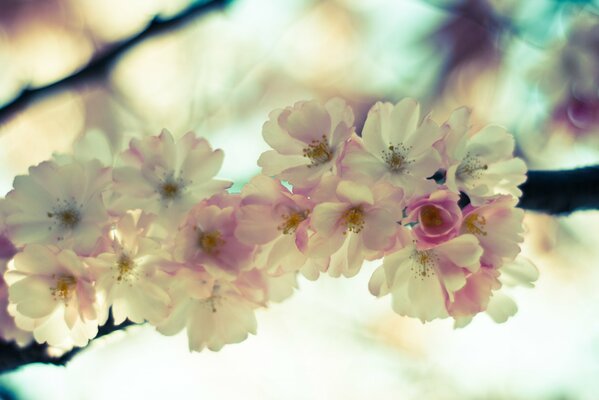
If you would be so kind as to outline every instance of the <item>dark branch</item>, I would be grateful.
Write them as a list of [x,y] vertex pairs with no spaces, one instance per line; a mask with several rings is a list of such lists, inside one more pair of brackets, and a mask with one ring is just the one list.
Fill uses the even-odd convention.
[[[0,374],[11,371],[23,366],[33,363],[41,363],[57,365],[64,365],[84,348],[75,348],[59,357],[53,357],[48,354],[48,346],[34,342],[23,348],[18,347],[15,343],[8,343],[0,340]],[[107,335],[115,331],[124,329],[134,324],[128,320],[118,325],[114,325],[112,316],[110,316],[106,324],[99,328],[96,338]]]
[[518,206],[524,209],[555,215],[564,215],[581,210],[599,209],[599,165],[570,170],[540,171],[529,171],[527,181],[520,187],[523,193]]
[[192,19],[209,11],[223,8],[230,2],[227,0],[212,0],[205,2],[199,3],[189,8],[184,12],[168,20],[160,20],[156,18],[150,23],[146,29],[125,41],[117,44],[104,53],[98,56],[80,70],[71,75],[53,83],[35,89],[26,88],[15,98],[0,109],[0,125],[15,113],[21,111],[34,101],[38,99],[64,89],[72,85],[88,82],[92,79],[103,79],[107,71],[109,71],[116,60],[127,50],[149,37],[181,26]]

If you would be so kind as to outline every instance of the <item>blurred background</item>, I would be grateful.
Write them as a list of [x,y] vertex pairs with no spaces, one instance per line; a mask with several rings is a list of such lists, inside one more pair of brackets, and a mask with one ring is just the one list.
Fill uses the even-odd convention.
[[[439,123],[461,104],[472,107],[475,128],[493,122],[507,126],[517,139],[517,152],[534,169],[558,169],[599,163],[599,2],[595,0],[245,0],[214,1],[162,0],[0,0],[0,193],[7,193],[14,177],[54,154],[88,150],[105,137],[113,151],[121,149],[133,137],[157,134],[164,126],[179,136],[192,129],[226,152],[222,176],[235,181],[238,188],[259,171],[255,161],[265,148],[260,131],[269,111],[305,99],[343,96],[353,106],[360,127],[370,106],[377,100],[396,101],[406,96],[417,97]],[[482,314],[464,329],[454,330],[450,320],[425,324],[393,314],[386,299],[377,301],[368,294],[367,281],[376,264],[365,266],[362,274],[352,280],[323,278],[314,283],[300,279],[300,288],[290,300],[258,313],[259,335],[218,352],[188,353],[185,335],[164,338],[148,327],[137,327],[96,341],[66,367],[33,365],[0,377],[0,398],[31,399],[243,398],[248,399],[599,399],[599,213],[587,212],[559,218],[530,213],[526,217],[526,239],[523,251],[542,272],[535,289],[505,288],[519,305],[519,314],[499,326]]]

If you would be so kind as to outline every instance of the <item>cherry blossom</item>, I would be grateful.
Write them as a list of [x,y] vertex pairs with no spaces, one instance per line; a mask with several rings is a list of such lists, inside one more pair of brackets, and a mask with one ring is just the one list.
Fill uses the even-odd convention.
[[[96,291],[102,293],[105,300],[104,312],[111,308],[115,324],[120,324],[126,319],[139,323],[147,320],[154,324],[165,318],[167,313],[167,306],[171,299],[165,289],[168,278],[161,268],[169,261],[169,254],[158,239],[150,237],[152,218],[142,213],[128,213],[123,216],[111,232],[111,239],[109,251],[103,252],[95,257],[85,260],[92,269],[96,278]],[[104,317],[100,319],[102,325],[108,316],[106,312]]]
[[89,270],[72,250],[61,250],[55,247],[33,244],[27,246],[14,257],[14,268],[5,273],[5,278],[8,284],[10,306],[9,311],[15,318],[16,325],[23,330],[32,331],[36,341],[40,343],[46,342],[57,347],[83,346],[96,335],[98,324],[98,309],[92,277]]
[[459,234],[460,228],[462,221],[462,212],[458,205],[459,195],[445,190],[439,190],[427,195],[413,200],[406,209],[407,216],[405,222],[415,224],[412,231],[417,240],[418,247],[424,249],[445,242]]
[[480,267],[480,258],[483,251],[474,235],[462,235],[428,250],[418,250],[415,245],[409,245],[384,257],[383,264],[373,275],[369,284],[369,289],[374,296],[382,296],[391,292],[393,310],[401,315],[419,318],[423,321],[430,321],[437,318],[443,318],[449,316],[446,304],[455,302],[457,292],[465,286],[469,275],[478,271]]
[[352,136],[354,118],[352,110],[342,99],[333,98],[323,105],[316,101],[306,101],[298,102],[291,107],[276,110],[270,113],[268,121],[264,124],[263,131],[264,140],[274,149],[265,152],[260,156],[258,163],[264,175],[275,176],[290,183],[296,187],[303,188],[310,188],[318,184],[322,176],[336,171],[336,165],[345,143]]
[[378,102],[369,111],[362,133],[362,140],[354,138],[347,148],[342,159],[342,178],[372,182],[382,179],[394,185],[403,189],[407,196],[422,194],[434,189],[434,182],[428,179],[441,167],[441,160],[437,151],[432,145],[441,138],[441,132],[437,124],[428,116],[420,123],[420,104],[409,97],[396,104]]
[[441,150],[444,158],[444,166],[447,170],[446,175],[446,184],[449,189],[455,192],[463,191],[469,196],[472,203],[477,205],[484,201],[484,197],[500,194],[508,194],[518,197],[522,194],[518,186],[526,180],[526,165],[522,160],[513,156],[515,143],[513,136],[500,126],[489,125],[471,135],[469,123],[470,110],[466,108],[460,108],[452,113],[447,122],[443,125],[445,136],[438,146]]
[[328,268],[328,273],[333,276],[343,275],[349,277],[355,275],[359,270],[365,258],[389,249],[395,244],[395,239],[402,210],[403,192],[399,189],[385,183],[379,183],[371,189],[367,186],[349,181],[340,181],[336,190],[336,197],[327,202],[320,203],[314,209],[311,221],[315,234],[310,238],[309,253],[311,257],[321,258],[339,253],[337,257],[333,257],[331,264]]
[[238,343],[246,339],[250,333],[255,335],[257,327],[254,311],[257,305],[244,297],[234,283],[226,281],[214,280],[205,270],[199,269],[194,270],[183,268],[178,271],[171,289],[174,300],[172,304],[169,317],[157,327],[158,331],[166,335],[173,335],[186,328],[188,338],[189,350],[200,351],[206,348],[213,351],[219,351],[225,344]]
[[110,187],[110,169],[102,166],[98,160],[83,162],[74,161],[68,164],[60,165],[52,161],[46,161],[29,169],[29,174],[16,177],[13,184],[14,189],[6,195],[6,200],[0,207],[7,209],[6,223],[10,238],[16,246],[22,246],[33,243],[53,245],[71,249],[81,254],[88,254],[92,252],[109,220],[103,201],[103,195]]
[[175,227],[194,204],[207,197],[231,187],[231,182],[214,179],[221,167],[224,155],[222,150],[213,150],[205,139],[199,138],[192,132],[187,133],[176,142],[169,131],[163,130],[160,135],[131,140],[129,148],[120,155],[120,167],[114,169],[113,174],[116,195],[111,206],[116,210],[142,209],[159,217],[158,221],[169,227]]
[[255,246],[243,243],[236,237],[235,232],[238,225],[237,214],[241,198],[237,195],[222,193],[201,202],[192,209],[179,229],[175,241],[174,256],[176,261],[186,264],[190,268],[204,267],[214,278],[234,279],[243,270],[251,268]]
[[510,261],[514,260],[520,251],[520,244],[523,240],[522,236],[523,230],[522,226],[524,214],[523,210],[516,208],[517,200],[509,196],[498,196],[493,198],[489,198],[486,203],[478,207],[468,205],[463,211],[464,217],[460,232],[476,235],[484,251],[481,260],[483,264],[494,267],[500,267],[506,260]]
[[292,193],[278,181],[260,174],[243,187],[241,195],[242,200],[238,216],[238,223],[235,233],[239,240],[250,245],[260,245],[256,258],[256,266],[267,270],[274,274],[298,270],[308,261],[307,248],[311,213],[314,206],[313,202],[305,196]]

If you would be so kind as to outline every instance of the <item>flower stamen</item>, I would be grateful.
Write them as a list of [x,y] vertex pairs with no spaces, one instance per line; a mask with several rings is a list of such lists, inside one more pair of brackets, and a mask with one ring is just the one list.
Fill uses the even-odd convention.
[[300,223],[307,219],[310,211],[308,210],[301,211],[293,211],[286,215],[282,215],[283,223],[276,228],[281,231],[285,234],[291,234],[295,233]]
[[345,229],[355,233],[359,233],[363,229],[365,222],[364,214],[363,210],[361,206],[357,206],[349,209],[345,211],[342,217],[343,223],[347,228]]
[[214,231],[212,232],[200,232],[198,239],[198,244],[202,251],[208,254],[213,255],[218,254],[222,246],[226,243],[219,231]]
[[443,219],[441,213],[439,209],[433,205],[425,205],[420,210],[420,221],[422,225],[428,228],[435,228],[441,226],[443,223]]
[[303,156],[310,159],[311,163],[308,167],[309,168],[321,165],[327,163],[332,160],[333,155],[333,151],[329,146],[328,141],[326,135],[323,135],[321,140],[312,140],[308,147],[303,149]]
[[51,292],[55,299],[59,299],[65,302],[69,300],[73,293],[74,288],[77,282],[75,277],[66,275],[68,276],[62,276],[58,277],[55,287],[51,288]]
[[464,223],[465,230],[469,233],[478,236],[486,236],[487,232],[483,229],[486,224],[486,219],[484,216],[474,213],[472,213],[465,218]]

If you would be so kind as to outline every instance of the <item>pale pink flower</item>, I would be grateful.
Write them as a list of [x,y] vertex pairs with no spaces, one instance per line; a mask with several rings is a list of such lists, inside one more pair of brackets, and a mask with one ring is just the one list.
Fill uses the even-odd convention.
[[353,132],[354,115],[351,109],[342,99],[334,98],[323,105],[316,101],[303,101],[295,103],[292,107],[276,110],[270,113],[269,120],[264,124],[263,131],[264,140],[274,149],[265,152],[260,156],[258,163],[264,175],[275,176],[283,180],[289,181],[294,187],[309,188],[317,185],[321,178],[325,175],[336,171],[336,163],[344,145]]
[[6,217],[7,230],[11,240],[18,246],[34,243],[52,245],[72,249],[80,254],[88,254],[92,252],[105,227],[110,221],[103,202],[103,193],[109,189],[111,181],[110,169],[102,166],[98,160],[83,162],[74,161],[68,164],[60,165],[52,161],[46,161],[29,169],[29,175],[17,176],[13,182],[14,189],[7,194],[6,201],[0,207],[8,207],[9,213]]
[[188,336],[189,349],[193,351],[200,351],[207,348],[213,351],[217,351],[227,344],[238,343],[246,339],[250,333],[255,335],[257,327],[254,311],[257,305],[245,298],[233,282],[215,280],[205,270],[181,268],[176,275],[171,290],[173,300],[169,317],[157,327],[158,331],[166,335],[173,335],[185,328]]
[[157,215],[160,222],[169,227],[176,227],[184,215],[195,204],[201,200],[226,189],[231,186],[231,182],[214,179],[221,167],[224,155],[222,150],[213,150],[205,139],[196,137],[191,131],[176,141],[168,130],[163,130],[160,135],[131,140],[129,148],[120,155],[121,166],[113,170],[115,197],[112,207],[123,212],[129,209],[142,209],[146,212]]
[[483,203],[485,197],[500,194],[508,194],[519,197],[522,193],[518,186],[526,180],[526,165],[522,160],[513,156],[515,143],[513,136],[500,126],[489,125],[471,135],[469,123],[470,110],[466,108],[460,108],[453,112],[448,120],[443,126],[445,133],[444,139],[440,141],[438,146],[443,154],[446,171],[446,184],[449,189],[457,193],[461,191],[467,194],[473,204],[477,205]]
[[256,257],[255,263],[258,268],[267,270],[274,274],[299,270],[307,261],[306,251],[310,221],[310,215],[314,206],[312,202],[305,196],[292,193],[278,181],[263,175],[255,176],[242,190],[241,195],[242,200],[238,215],[238,223],[235,233],[238,239],[244,243],[251,245],[260,245]]
[[513,261],[520,252],[520,244],[523,240],[523,223],[524,211],[516,207],[517,200],[510,196],[505,195],[488,199],[485,204],[478,207],[469,205],[463,210],[464,216],[460,232],[476,235],[484,251],[480,262],[498,269],[505,260]]
[[320,258],[332,256],[337,252],[341,252],[332,258],[332,263],[328,269],[328,273],[333,276],[343,275],[349,277],[355,275],[359,270],[365,258],[389,249],[394,245],[403,207],[403,194],[401,190],[385,183],[380,183],[370,188],[366,186],[349,181],[341,181],[338,185],[336,191],[336,197],[327,202],[318,204],[314,209],[311,221],[315,233],[309,240],[309,250],[310,257]]
[[33,338],[31,332],[25,331],[17,327],[13,317],[9,314],[7,309],[9,304],[8,297],[8,288],[3,276],[5,271],[8,260],[2,258],[0,261],[0,339],[8,342],[13,341],[22,347],[30,343]]
[[441,132],[437,124],[428,116],[420,123],[420,104],[409,97],[396,104],[378,102],[369,111],[362,133],[362,139],[355,138],[349,143],[341,161],[341,176],[345,179],[359,180],[373,182],[382,179],[394,185],[403,189],[407,196],[424,194],[435,187],[435,183],[427,178],[431,177],[441,166],[441,159],[433,144],[441,138]]
[[[91,267],[96,278],[95,288],[98,293],[102,293],[105,303],[105,310],[111,307],[114,323],[120,325],[126,318],[138,324],[146,320],[155,325],[166,317],[168,304],[170,299],[166,289],[169,277],[160,268],[170,262],[168,252],[163,249],[162,242],[149,235],[153,218],[143,213],[127,213],[118,222],[110,233],[111,238],[109,251],[103,252],[95,257],[86,259],[87,264]],[[108,313],[99,320],[101,324],[105,323]]]
[[418,250],[414,244],[406,246],[398,251],[387,254],[383,260],[383,265],[374,272],[369,283],[369,289],[374,296],[382,296],[391,292],[393,310],[400,315],[414,317],[427,321],[448,316],[446,302],[455,302],[455,294],[465,286],[469,275],[479,270],[482,251],[475,236],[471,235],[461,235],[436,247],[425,250]]
[[8,284],[10,306],[9,311],[15,318],[16,323],[19,328],[32,332],[36,341],[40,343],[46,342],[50,345],[60,347],[83,346],[96,335],[98,324],[98,311],[92,277],[88,269],[72,250],[63,250],[53,247],[33,244],[26,247],[14,257],[14,267],[5,273],[5,278]]
[[237,215],[241,196],[222,193],[201,202],[190,211],[179,229],[175,241],[174,256],[176,261],[184,264],[191,268],[203,267],[216,278],[232,279],[236,277],[240,271],[251,267],[255,246],[243,243],[236,237],[235,232],[238,226]]
[[417,240],[417,244],[418,248],[423,249],[429,248],[447,241],[459,234],[460,228],[462,221],[462,211],[458,205],[459,195],[446,190],[437,190],[429,195],[420,197],[411,201],[406,209],[407,216],[404,221],[408,223],[414,223],[412,231]]
[[465,285],[454,294],[453,301],[447,301],[446,305],[449,315],[459,321],[464,318],[472,317],[477,314],[486,310],[493,292],[501,288],[501,283],[498,278],[500,273],[492,268],[487,267],[483,265],[478,271],[474,272],[467,276]]

